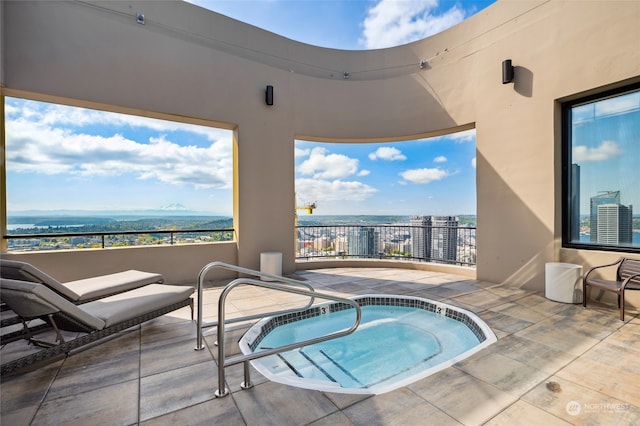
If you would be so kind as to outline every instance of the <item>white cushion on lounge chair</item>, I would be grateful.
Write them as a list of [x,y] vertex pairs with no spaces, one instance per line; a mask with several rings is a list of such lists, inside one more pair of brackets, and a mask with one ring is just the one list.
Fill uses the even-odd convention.
[[25,262],[4,259],[0,259],[1,275],[4,278],[42,283],[67,299],[75,303],[80,303],[154,283],[161,283],[165,281],[161,274],[145,272],[136,270],[131,270],[62,283],[30,264]]
[[32,282],[4,279],[0,279],[0,289],[3,299],[15,313],[27,319],[60,312],[93,329],[98,330],[151,313],[162,308],[167,307],[188,299],[194,291],[194,287],[156,284],[152,284],[81,305],[75,305],[41,284]]
[[106,327],[155,311],[159,309],[182,301],[186,299],[194,292],[194,288],[190,286],[181,286],[158,284],[151,284],[146,286],[84,304],[79,306],[84,311],[104,321]]
[[81,301],[100,298],[112,294],[126,291],[154,283],[163,283],[163,276],[159,274],[135,270],[128,270],[121,272],[88,278],[64,283],[63,286],[79,295],[78,301]]
[[105,326],[105,321],[81,309],[76,305],[67,300],[42,284],[25,281],[12,280],[4,278],[0,280],[0,289],[2,300],[17,314],[25,319],[29,319],[54,313],[61,312],[79,322],[95,330],[102,330]]

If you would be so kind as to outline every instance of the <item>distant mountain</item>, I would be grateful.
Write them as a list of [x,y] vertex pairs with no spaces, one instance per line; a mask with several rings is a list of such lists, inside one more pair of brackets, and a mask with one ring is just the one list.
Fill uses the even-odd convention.
[[160,207],[160,210],[165,211],[187,211],[188,209],[183,205],[179,203],[172,203],[165,206]]
[[8,216],[7,221],[7,225],[32,225],[35,227],[78,227],[90,225],[102,226],[114,223],[117,223],[117,220],[108,217],[60,215],[54,216],[35,215],[33,216]]
[[186,207],[178,203],[173,203],[156,209],[138,210],[65,210],[61,209],[57,210],[36,210],[8,211],[7,216],[8,223],[29,223],[27,222],[16,222],[15,220],[19,218],[46,217],[46,218],[57,217],[69,218],[67,217],[118,218],[116,219],[142,216],[144,217],[167,216],[201,216],[230,217],[230,215],[226,215],[187,209]]

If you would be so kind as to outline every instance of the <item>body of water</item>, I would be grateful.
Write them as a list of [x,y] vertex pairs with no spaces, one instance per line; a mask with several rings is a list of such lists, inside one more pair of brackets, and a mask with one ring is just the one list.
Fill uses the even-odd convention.
[[[632,235],[632,246],[640,246],[640,232],[633,232]],[[590,243],[590,235],[586,235],[582,234],[581,233],[579,241],[582,243]]]

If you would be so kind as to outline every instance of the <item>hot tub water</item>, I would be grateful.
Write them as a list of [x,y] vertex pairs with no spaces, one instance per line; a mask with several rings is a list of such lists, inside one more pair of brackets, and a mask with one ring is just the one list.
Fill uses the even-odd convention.
[[[418,298],[367,295],[355,298],[362,306],[362,321],[357,330],[349,335],[252,361],[252,366],[272,380],[301,387],[347,393],[382,393],[404,385],[438,371],[496,341],[495,335],[479,318],[470,312],[444,304]],[[354,320],[354,309],[345,309],[338,304],[327,304],[312,308],[298,317],[292,316],[265,319],[250,329],[240,342],[243,353],[255,352],[304,340],[348,328]]]

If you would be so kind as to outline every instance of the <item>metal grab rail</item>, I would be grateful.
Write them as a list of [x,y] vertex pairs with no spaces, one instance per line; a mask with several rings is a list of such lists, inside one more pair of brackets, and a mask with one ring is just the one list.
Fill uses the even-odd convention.
[[[362,314],[359,304],[355,301],[327,294],[304,290],[285,285],[265,282],[247,278],[238,278],[227,285],[221,294],[218,303],[218,313],[219,323],[217,331],[218,349],[218,389],[214,395],[220,398],[226,396],[229,392],[225,385],[225,367],[244,362],[244,380],[240,388],[247,389],[253,386],[250,379],[249,361],[255,359],[329,340],[350,334],[356,330],[360,323]],[[243,284],[251,285],[302,295],[309,296],[313,299],[320,298],[348,304],[355,308],[356,318],[353,324],[350,328],[300,342],[245,355],[236,356],[225,360],[225,342],[224,338],[225,328],[225,303],[227,295],[237,286]],[[261,316],[270,316],[263,313]]]
[[[218,261],[214,261],[204,266],[201,270],[198,276],[198,282],[197,293],[198,297],[197,304],[197,341],[195,350],[204,350],[202,329],[205,328],[217,326],[219,321],[211,322],[203,325],[202,320],[202,295],[204,279],[207,273],[211,270],[217,267],[235,271],[244,274],[266,278],[284,283],[289,285],[306,287],[310,292],[314,292],[314,288],[310,284],[300,281],[284,277],[250,269]],[[247,316],[226,321],[228,323],[232,323],[261,318],[277,314],[294,312],[311,307],[314,301],[313,295],[305,307]],[[218,316],[218,320],[222,317]]]

